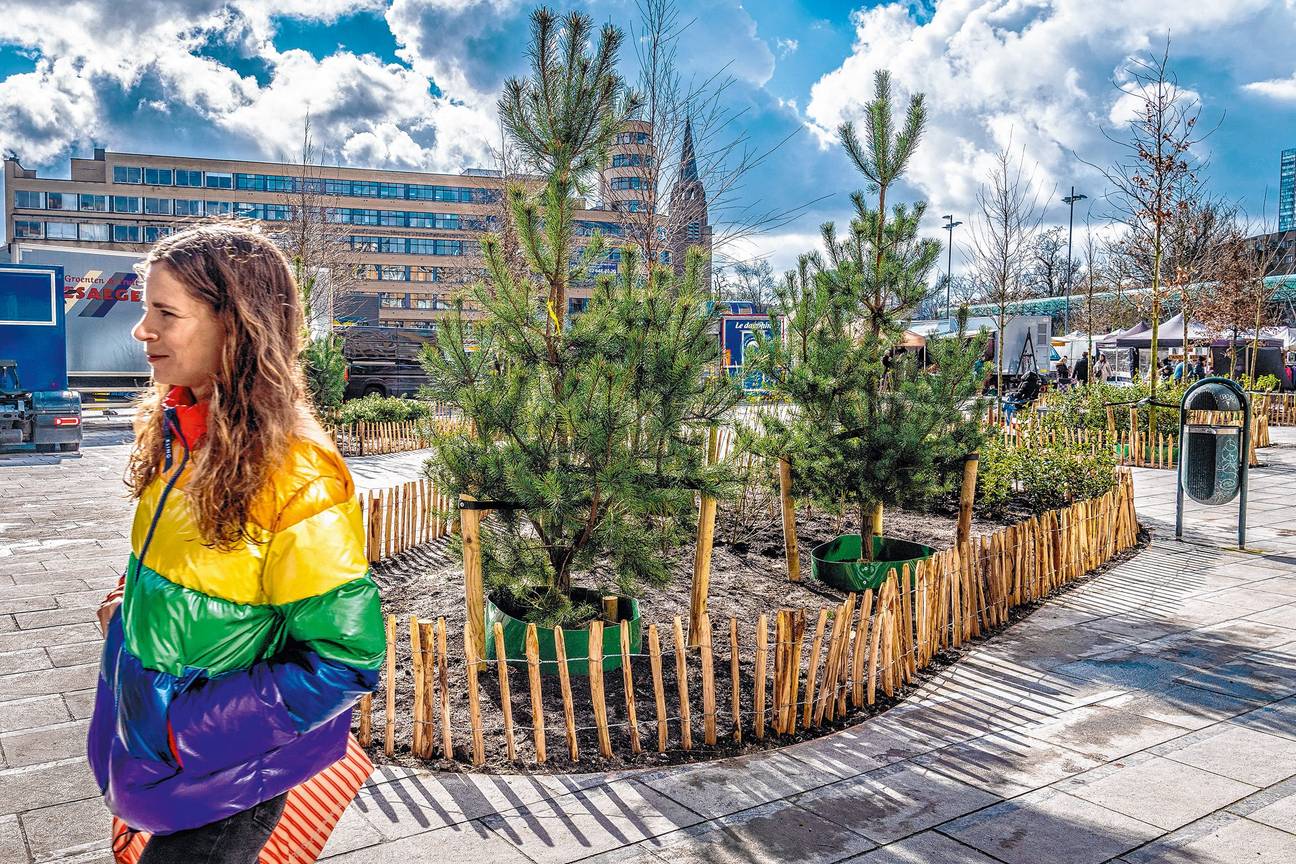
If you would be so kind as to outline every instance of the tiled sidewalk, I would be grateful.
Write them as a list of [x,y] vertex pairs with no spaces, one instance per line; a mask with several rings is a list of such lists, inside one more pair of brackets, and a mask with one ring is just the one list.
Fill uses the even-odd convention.
[[[1170,541],[1174,518],[1173,474],[1140,470],[1136,478],[1140,516],[1153,527],[1158,540],[1136,558],[1064,595],[932,679],[907,704],[867,723],[814,742],[731,761],[617,776],[510,777],[381,771],[347,813],[327,849],[330,864],[452,862],[809,862],[1178,862],[1296,862],[1296,695],[1296,539],[1286,517],[1296,496],[1296,433],[1282,428],[1252,478],[1250,552],[1231,551],[1234,508],[1188,508],[1189,544]],[[106,820],[79,754],[97,641],[89,610],[124,558],[126,503],[116,497],[121,448],[90,448],[80,462],[61,466],[0,464],[8,495],[0,515],[0,743],[0,861],[105,861]]]

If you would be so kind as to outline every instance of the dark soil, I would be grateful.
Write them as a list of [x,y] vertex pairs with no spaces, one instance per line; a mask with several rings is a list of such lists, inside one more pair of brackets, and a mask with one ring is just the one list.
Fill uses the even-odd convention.
[[[713,629],[717,745],[704,746],[700,659],[696,648],[687,652],[693,750],[680,750],[680,723],[672,622],[678,614],[687,628],[693,548],[675,550],[673,579],[665,587],[645,587],[639,597],[645,639],[641,654],[632,658],[636,712],[643,753],[631,754],[621,670],[604,673],[613,758],[605,760],[599,753],[587,677],[571,677],[580,761],[569,759],[559,677],[542,676],[547,758],[543,766],[535,762],[528,681],[524,665],[509,667],[517,761],[507,760],[496,666],[490,665],[479,679],[486,765],[473,768],[463,652],[464,604],[461,563],[444,543],[427,545],[374,566],[374,578],[381,590],[384,613],[397,615],[397,681],[394,756],[384,756],[385,681],[374,698],[372,755],[375,761],[442,770],[499,773],[573,773],[659,766],[709,760],[780,747],[847,727],[903,701],[910,691],[982,640],[974,640],[934,658],[913,684],[886,700],[880,690],[875,705],[851,710],[831,724],[792,736],[775,736],[769,727],[762,742],[752,735],[753,717],[743,714],[742,743],[734,742],[731,695],[729,617],[738,620],[741,711],[751,712],[756,617],[769,612],[772,633],[773,613],[782,607],[807,609],[805,649],[808,654],[819,609],[839,604],[846,595],[809,577],[809,549],[851,529],[822,514],[798,512],[798,528],[802,559],[802,581],[793,584],[786,579],[781,524],[777,511],[765,504],[759,514],[745,513],[741,528],[731,514],[723,514],[717,527],[708,604]],[[443,616],[447,626],[454,761],[440,756],[439,707],[434,731],[438,756],[427,760],[411,755],[413,684],[408,620],[412,613],[427,621]],[[952,546],[956,520],[951,515],[892,511],[885,514],[885,534],[940,548]],[[646,637],[649,622],[659,627],[668,724],[668,751],[657,754],[657,721]],[[976,520],[972,534],[989,532],[1002,524]],[[1035,605],[1013,610],[1007,628],[1034,610]],[[767,678],[767,723],[772,714],[772,666]]]

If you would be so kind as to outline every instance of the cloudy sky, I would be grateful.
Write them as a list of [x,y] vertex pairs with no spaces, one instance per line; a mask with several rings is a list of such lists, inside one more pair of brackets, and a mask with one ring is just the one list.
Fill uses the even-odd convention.
[[[798,220],[756,238],[734,254],[767,256],[780,271],[815,244],[819,222],[846,218],[850,191],[863,186],[834,141],[836,125],[859,115],[876,69],[889,68],[903,88],[927,93],[931,123],[902,195],[927,199],[931,232],[938,232],[939,213],[966,219],[991,152],[1009,140],[1023,147],[1045,192],[1057,189],[1048,217],[1055,223],[1067,218],[1059,198],[1072,183],[1097,202],[1091,217],[1101,221],[1103,182],[1086,162],[1106,163],[1114,153],[1102,134],[1123,118],[1115,84],[1129,58],[1162,48],[1168,35],[1180,83],[1201,97],[1206,125],[1220,127],[1201,147],[1214,191],[1243,205],[1253,217],[1274,216],[1280,150],[1296,143],[1296,0],[914,0],[908,3],[817,0],[697,0],[681,3],[686,18],[696,18],[680,45],[685,74],[709,76],[723,66],[736,80],[725,96],[739,119],[733,135],[745,135],[758,150],[794,134],[742,187],[741,197],[760,209],[805,207]],[[121,151],[264,159],[292,158],[307,110],[327,161],[357,166],[450,171],[489,163],[489,148],[499,135],[493,108],[503,80],[524,71],[529,3],[518,0],[137,0],[127,5],[115,0],[2,0],[0,19],[0,145],[46,176],[67,176],[69,155],[90,156],[93,145]],[[578,4],[597,19],[628,27],[638,18],[634,0],[592,0]],[[633,55],[626,51],[624,73],[633,78]]]

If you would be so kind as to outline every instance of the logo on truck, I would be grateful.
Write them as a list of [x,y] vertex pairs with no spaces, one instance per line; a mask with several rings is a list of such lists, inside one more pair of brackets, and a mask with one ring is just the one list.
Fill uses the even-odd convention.
[[79,311],[78,316],[100,318],[106,316],[118,302],[142,303],[142,291],[137,286],[139,275],[133,271],[113,273],[110,277],[104,278],[103,271],[92,270],[81,276],[69,275],[64,278],[65,309],[69,312],[78,300],[97,301],[88,303]]

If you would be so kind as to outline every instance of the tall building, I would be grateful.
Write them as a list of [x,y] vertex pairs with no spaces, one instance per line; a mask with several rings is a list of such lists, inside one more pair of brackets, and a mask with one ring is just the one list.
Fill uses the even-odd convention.
[[699,175],[692,131],[691,120],[686,120],[678,169],[670,197],[671,252],[677,275],[683,272],[686,251],[689,247],[700,246],[704,251],[706,259],[702,286],[710,286],[711,277],[712,228],[709,223],[708,206],[706,191]]
[[[204,217],[234,215],[262,221],[269,230],[290,226],[304,194],[325,214],[332,236],[350,248],[349,262],[356,267],[350,316],[359,322],[400,327],[429,327],[452,308],[451,296],[481,271],[479,235],[496,227],[500,215],[503,181],[497,172],[472,169],[456,175],[354,168],[303,166],[291,164],[121,153],[96,149],[92,159],[72,158],[69,179],[42,178],[12,157],[4,160],[6,243],[11,256],[17,243],[143,252],[160,238]],[[599,230],[615,242],[622,232],[617,213],[609,208],[589,208],[576,212],[578,239]],[[584,308],[590,286],[573,285],[570,296],[573,310]],[[616,268],[616,250],[594,269],[606,272]]]
[[1296,147],[1282,151],[1280,161],[1280,179],[1278,213],[1278,232],[1296,229]]

